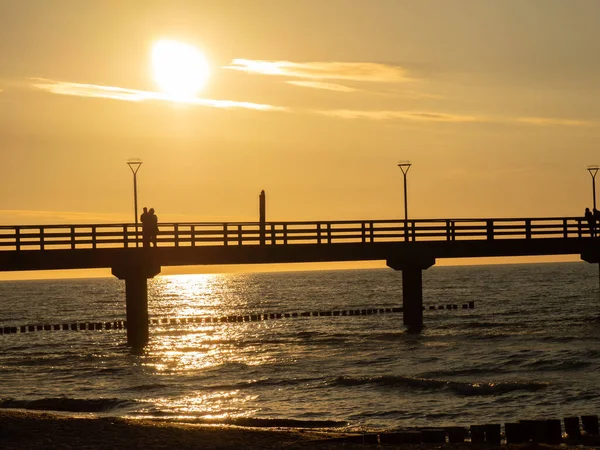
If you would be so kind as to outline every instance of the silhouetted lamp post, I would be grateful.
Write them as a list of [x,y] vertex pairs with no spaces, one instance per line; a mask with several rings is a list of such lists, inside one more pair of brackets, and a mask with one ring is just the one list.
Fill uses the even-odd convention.
[[592,178],[593,201],[593,205],[594,211],[596,208],[596,193],[595,182],[595,178],[600,168],[598,165],[592,165],[587,167],[587,169],[590,174]]
[[[595,214],[596,208],[596,197],[595,178],[600,168],[598,165],[592,165],[587,167],[587,169],[590,174],[592,178],[593,201],[594,214]],[[600,262],[598,266],[599,276],[599,298],[600,296]]]
[[137,194],[137,173],[142,163],[141,159],[135,158],[127,160],[127,164],[130,168],[133,174],[133,182],[134,204],[135,225],[136,247],[140,246],[139,245],[138,240],[138,217]]
[[408,161],[404,161],[399,163],[398,164],[398,168],[399,166],[402,171],[404,180],[404,218],[406,222],[408,218],[407,195],[407,173],[411,166],[411,163]]

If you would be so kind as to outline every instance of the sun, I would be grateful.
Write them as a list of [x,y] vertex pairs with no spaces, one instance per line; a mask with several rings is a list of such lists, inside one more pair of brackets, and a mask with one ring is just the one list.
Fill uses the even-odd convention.
[[174,40],[160,40],[153,45],[152,52],[152,66],[154,78],[160,90],[169,95],[181,99],[193,98],[205,85],[209,76],[209,66],[203,54],[194,46]]

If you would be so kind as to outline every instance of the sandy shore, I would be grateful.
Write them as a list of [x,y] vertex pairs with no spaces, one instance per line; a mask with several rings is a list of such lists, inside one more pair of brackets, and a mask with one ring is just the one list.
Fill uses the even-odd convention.
[[306,430],[275,428],[266,429],[225,426],[182,424],[157,420],[133,420],[117,418],[93,418],[17,410],[0,410],[0,449],[6,450],[11,449],[159,449],[258,449],[313,448],[332,449],[373,448],[373,445],[343,443],[335,440],[348,436],[341,433]]
[[[494,448],[493,446],[464,444],[413,444],[391,445],[366,444],[360,443],[360,437],[337,432],[275,428],[264,429],[229,426],[216,426],[174,423],[155,420],[132,420],[116,418],[95,418],[66,416],[47,413],[16,410],[0,410],[0,449],[6,450],[13,449],[75,449],[79,450],[94,449],[254,449],[280,449],[313,448],[324,450],[382,449],[429,450],[446,447],[456,450],[478,450]],[[569,446],[551,446],[530,444],[525,445],[502,447],[522,450],[531,449],[569,449]]]

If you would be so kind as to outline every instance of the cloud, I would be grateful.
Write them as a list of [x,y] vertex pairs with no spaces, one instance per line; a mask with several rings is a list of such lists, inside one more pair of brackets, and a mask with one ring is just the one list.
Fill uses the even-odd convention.
[[460,123],[477,123],[500,124],[518,125],[529,124],[543,126],[589,127],[596,127],[599,125],[595,122],[572,119],[562,119],[546,117],[512,117],[478,116],[447,113],[441,112],[419,111],[377,110],[316,110],[312,112],[331,117],[335,117],[343,119],[368,119],[377,121],[396,120],[424,121],[431,122]]
[[[296,110],[291,108],[258,103],[198,98],[182,98],[170,96],[162,93],[130,89],[120,87],[57,81],[39,78],[34,80],[33,87],[53,94],[66,95],[94,98],[102,98],[133,102],[154,101],[161,101],[174,102],[223,109],[247,109],[261,111],[275,111],[293,113],[306,113],[351,120],[364,119],[378,121],[403,120],[412,121],[448,123],[478,123],[520,125],[555,126],[576,127],[599,127],[597,122],[583,120],[545,117],[508,117],[459,114],[433,111],[387,110],[356,110],[348,109],[326,110]],[[300,81],[295,80],[287,82],[298,86],[346,92],[351,92],[356,89],[341,85],[316,81]]]
[[229,100],[219,100],[199,98],[195,97],[185,98],[176,97],[157,92],[137,90],[118,87],[79,83],[58,81],[43,79],[34,79],[33,87],[53,94],[85,97],[92,98],[102,98],[133,102],[154,101],[163,101],[196,105],[200,106],[224,109],[249,109],[263,111],[279,111],[287,109],[285,108],[271,105],[248,102],[244,102]]
[[286,61],[273,61],[238,59],[234,59],[230,65],[223,68],[257,74],[321,80],[348,80],[366,82],[393,83],[411,81],[404,69],[398,66],[375,63],[359,62],[305,62],[301,63]]
[[472,116],[433,112],[411,111],[381,110],[380,111],[374,110],[369,111],[353,110],[324,110],[315,112],[323,115],[345,119],[360,119],[383,120],[392,120],[397,119],[402,120],[423,121],[446,122],[464,123],[473,122],[482,122],[487,121],[483,118]]
[[587,127],[594,127],[598,125],[593,122],[581,120],[567,119],[552,118],[536,117],[524,117],[516,119],[518,122],[537,125],[543,126],[558,125],[564,126]]
[[288,84],[318,89],[328,90],[342,92],[354,92],[359,89],[352,88],[347,86],[336,84],[328,83],[313,81],[287,81]]

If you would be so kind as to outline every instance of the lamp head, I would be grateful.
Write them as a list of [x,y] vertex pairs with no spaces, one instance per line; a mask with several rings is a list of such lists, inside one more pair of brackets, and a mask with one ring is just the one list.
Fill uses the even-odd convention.
[[402,170],[403,174],[406,174],[412,165],[410,161],[401,161],[396,165]]
[[142,160],[139,158],[131,158],[127,160],[127,164],[130,168],[133,173],[136,174],[142,164]]

